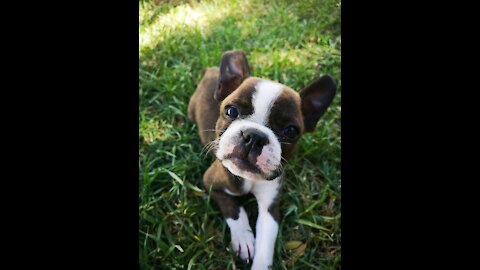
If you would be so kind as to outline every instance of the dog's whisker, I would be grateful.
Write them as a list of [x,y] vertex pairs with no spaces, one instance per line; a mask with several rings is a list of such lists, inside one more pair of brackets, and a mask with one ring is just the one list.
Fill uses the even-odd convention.
[[203,148],[201,152],[201,154],[205,156],[205,157],[213,150],[217,150],[218,148],[219,139],[218,138],[206,144]]
[[205,150],[208,154],[209,149],[212,147],[212,143],[214,142],[210,142],[206,144],[202,149],[201,154],[204,154]]
[[209,143],[211,144],[206,145],[202,151],[202,154],[206,155],[215,147],[213,143]]
[[[287,160],[283,157],[281,155],[281,160],[287,164],[289,164],[288,160]],[[283,165],[281,162],[280,164],[283,166]]]
[[206,130],[201,130],[201,132],[208,132],[206,131],[214,132],[218,132],[216,131],[221,132],[225,132],[225,130],[211,129],[204,129]]

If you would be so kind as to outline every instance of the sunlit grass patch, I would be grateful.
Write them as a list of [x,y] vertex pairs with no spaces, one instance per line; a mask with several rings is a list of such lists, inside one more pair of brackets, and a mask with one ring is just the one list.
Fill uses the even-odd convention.
[[[196,2],[192,2],[180,5],[170,9],[168,13],[159,14],[155,17],[149,19],[154,22],[148,23],[145,19],[145,15],[141,16],[140,22],[148,25],[140,25],[139,45],[140,51],[146,47],[152,49],[170,35],[174,35],[179,32],[189,32],[197,30],[204,36],[210,25],[221,19],[229,16],[233,13],[240,13],[246,11],[249,6],[249,1],[208,1]],[[150,12],[152,17],[156,12]],[[144,14],[149,12],[143,11]]]
[[157,121],[153,119],[149,119],[148,121],[142,121],[140,124],[140,129],[139,133],[141,138],[147,143],[151,144],[157,141],[175,140],[177,138],[181,137],[173,128],[173,126],[164,120]]

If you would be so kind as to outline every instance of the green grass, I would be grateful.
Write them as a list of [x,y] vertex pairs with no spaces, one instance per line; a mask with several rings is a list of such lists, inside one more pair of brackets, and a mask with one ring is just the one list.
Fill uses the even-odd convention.
[[[246,54],[255,76],[276,80],[297,90],[320,75],[331,74],[341,88],[340,71],[340,1],[204,1],[200,2],[164,1],[158,5],[153,2],[140,2],[139,27],[140,35],[139,58],[140,127],[139,174],[139,253],[140,267],[144,269],[248,269],[248,264],[236,258],[231,250],[229,231],[216,205],[203,193],[201,181],[203,173],[213,160],[210,156],[200,155],[202,148],[195,126],[188,121],[186,114],[188,101],[201,77],[202,68],[210,66],[218,66],[222,51],[241,48]],[[286,167],[286,181],[281,198],[280,208],[283,220],[280,227],[274,260],[274,269],[340,269],[341,251],[341,215],[340,132],[341,90],[317,127],[316,132],[303,136],[297,154]],[[252,199],[247,201],[246,207],[253,229],[256,221],[256,202]],[[296,245],[294,239],[306,244],[292,250]]]

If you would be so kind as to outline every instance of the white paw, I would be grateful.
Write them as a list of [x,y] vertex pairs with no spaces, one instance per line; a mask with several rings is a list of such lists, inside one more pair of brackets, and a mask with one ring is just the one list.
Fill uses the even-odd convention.
[[236,254],[240,256],[241,259],[248,261],[252,259],[253,259],[255,250],[254,249],[254,243],[255,239],[253,234],[250,229],[245,228],[245,230],[236,232],[232,231],[232,247]]
[[248,261],[254,258],[254,254],[255,250],[254,248],[255,240],[252,229],[249,224],[248,217],[243,207],[240,207],[239,216],[236,220],[229,218],[226,221],[230,229],[231,235],[231,241],[233,249],[238,257],[238,255],[244,260]]

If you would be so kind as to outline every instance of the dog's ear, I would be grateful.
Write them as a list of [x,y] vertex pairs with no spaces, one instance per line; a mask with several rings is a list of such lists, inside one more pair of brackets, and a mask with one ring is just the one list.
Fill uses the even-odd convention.
[[323,114],[331,103],[335,95],[336,91],[336,85],[334,81],[330,76],[326,75],[314,81],[300,91],[301,103],[301,108],[303,116],[304,122],[305,132],[312,132],[315,128],[318,121]]
[[248,64],[247,59],[245,55],[242,51],[237,50],[233,51],[228,51],[223,54],[220,67],[220,76],[218,85],[216,90],[214,94],[214,98],[219,102],[223,100],[235,90],[242,83],[244,79],[250,76],[250,68]]

